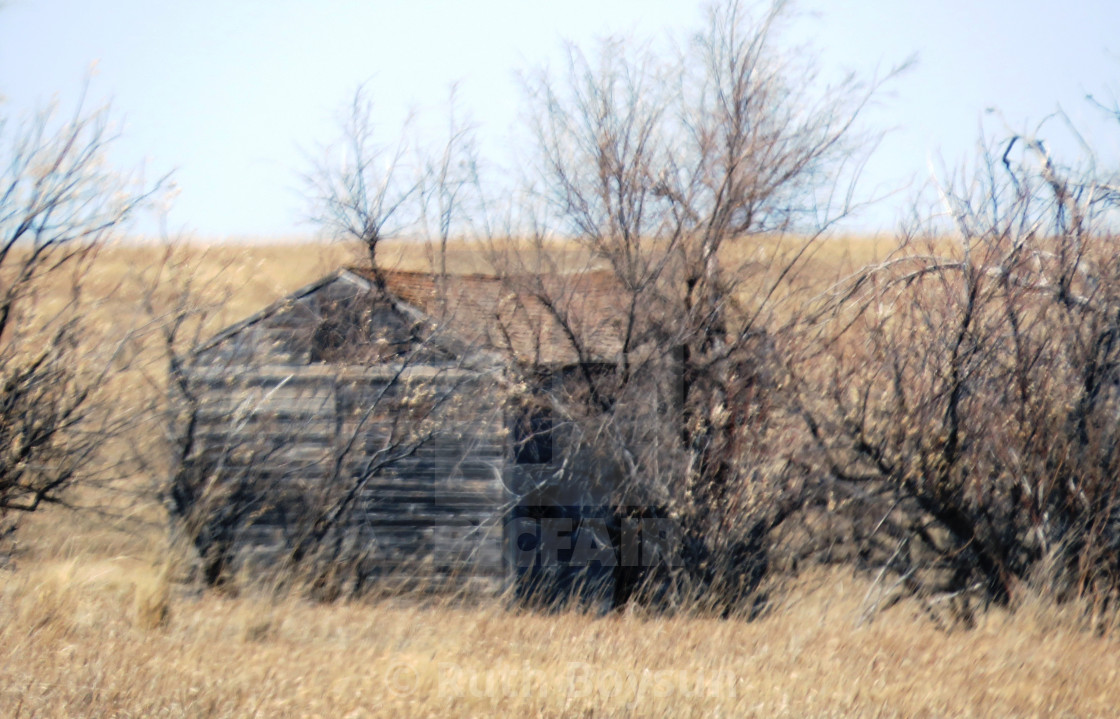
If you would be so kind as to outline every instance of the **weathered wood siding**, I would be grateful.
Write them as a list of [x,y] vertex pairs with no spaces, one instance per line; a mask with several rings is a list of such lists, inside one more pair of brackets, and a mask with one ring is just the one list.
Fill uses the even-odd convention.
[[[434,363],[445,362],[450,359],[433,345],[429,353],[423,344],[417,346],[416,324],[423,319],[399,305],[386,300],[376,291],[345,273],[328,279],[269,308],[259,314],[229,328],[201,349],[197,356],[197,364],[213,367],[225,366],[300,365],[317,362],[338,364],[369,363],[401,352],[411,346],[420,351],[420,360]],[[323,357],[319,345],[325,337],[343,345],[326,348],[331,351]]]
[[[352,492],[348,509],[331,530],[330,540],[341,555],[359,562],[365,575],[410,577],[423,584],[454,578],[455,586],[490,591],[504,587],[502,525],[511,498],[504,486],[510,455],[505,419],[489,374],[464,368],[433,344],[430,352],[416,335],[415,320],[388,303],[372,300],[368,290],[340,277],[227,331],[197,354],[189,377],[197,403],[196,439],[203,461],[213,476],[260,495],[260,500],[238,531],[241,556],[248,562],[268,563],[291,551],[314,526],[314,519]],[[327,347],[336,355],[315,362],[318,343],[328,322],[343,341]],[[338,325],[339,315],[351,323]]]
[[[270,367],[194,371],[191,380],[201,401],[196,434],[206,460],[217,476],[246,478],[248,486],[263,495],[260,506],[240,532],[244,553],[262,558],[296,546],[316,512],[330,511],[348,491],[356,492],[350,509],[332,532],[348,545],[345,556],[361,558],[364,572],[373,575],[414,575],[421,583],[455,576],[499,588],[503,580],[501,523],[509,498],[503,481],[509,455],[502,413],[481,377],[460,370],[421,368],[399,374],[382,368],[344,368],[328,366]],[[424,392],[417,412],[411,391]]]

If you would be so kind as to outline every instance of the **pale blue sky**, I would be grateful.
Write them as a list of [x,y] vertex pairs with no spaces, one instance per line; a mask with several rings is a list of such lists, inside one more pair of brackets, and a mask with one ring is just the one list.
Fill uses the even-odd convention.
[[[306,209],[297,173],[308,167],[303,154],[335,138],[337,113],[359,83],[369,80],[386,139],[392,139],[409,107],[439,123],[450,84],[460,81],[460,101],[480,125],[485,151],[502,149],[523,103],[514,74],[558,56],[562,38],[584,43],[613,31],[650,35],[698,25],[700,4],[685,1],[589,0],[542,1],[238,0],[7,0],[0,9],[0,113],[20,116],[54,97],[70,107],[95,61],[90,94],[96,103],[110,98],[124,129],[115,160],[128,167],[144,161],[149,177],[174,169],[179,192],[169,223],[208,237],[293,235],[312,231],[300,221]],[[1120,89],[1120,2],[1104,0],[942,1],[806,0],[788,38],[793,43],[809,41],[818,47],[827,71],[847,68],[868,74],[918,54],[918,65],[893,83],[867,118],[870,128],[893,129],[867,168],[865,190],[899,187],[928,178],[931,165],[957,166],[971,154],[982,124],[991,134],[1028,128],[1062,105],[1107,156],[1116,158],[1120,126],[1113,131],[1081,100],[1087,92],[1111,100]],[[864,225],[890,225],[912,193],[901,192],[864,217]],[[1002,119],[983,111],[999,107]]]

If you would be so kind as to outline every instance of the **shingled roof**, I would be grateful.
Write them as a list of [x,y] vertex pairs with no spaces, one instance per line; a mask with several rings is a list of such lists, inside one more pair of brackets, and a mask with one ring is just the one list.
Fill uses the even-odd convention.
[[[511,354],[520,362],[539,365],[567,365],[582,361],[614,361],[621,348],[621,291],[613,275],[605,270],[568,274],[516,275],[501,277],[482,275],[440,275],[422,272],[382,271],[381,276],[388,293],[427,315],[440,327],[475,347]],[[346,271],[376,285],[378,279],[370,269],[348,267]]]
[[316,327],[325,320],[338,297],[331,289],[342,283],[358,288],[359,296],[345,290],[342,296],[360,298],[364,294],[372,303],[384,302],[385,296],[414,319],[423,319],[455,347],[491,352],[523,364],[543,366],[565,366],[583,362],[616,362],[621,348],[624,294],[611,272],[593,271],[567,274],[463,275],[383,270],[379,276],[367,268],[342,268],[293,293],[214,335],[195,350],[196,354],[211,352],[250,328],[268,327],[256,341],[270,343],[272,361],[290,361],[306,355]]

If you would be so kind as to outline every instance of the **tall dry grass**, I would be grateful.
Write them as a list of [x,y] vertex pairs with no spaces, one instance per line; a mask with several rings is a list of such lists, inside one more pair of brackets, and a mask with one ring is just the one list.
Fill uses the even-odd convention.
[[469,608],[402,600],[326,605],[253,596],[188,595],[177,587],[161,588],[161,572],[122,558],[79,557],[6,574],[0,588],[0,711],[5,716],[363,717],[368,716],[989,716],[1112,715],[1120,695],[1120,641],[1086,632],[1075,618],[1040,607],[1013,615],[992,612],[971,632],[942,633],[904,604],[868,624],[858,624],[863,583],[841,572],[804,579],[789,606],[756,622],[622,614],[599,618],[572,612],[549,615],[509,612],[495,606]]
[[[122,477],[135,488],[121,521],[54,508],[27,519],[18,536],[20,550],[0,575],[0,716],[107,716],[290,717],[439,716],[1109,716],[1120,706],[1120,632],[1076,607],[1059,608],[1028,599],[1013,612],[989,611],[972,631],[946,631],[929,620],[918,605],[902,601],[870,622],[864,621],[869,580],[840,571],[813,573],[800,579],[776,610],[754,622],[624,612],[600,618],[571,611],[551,615],[509,611],[498,604],[472,607],[404,599],[318,605],[261,591],[235,596],[200,592],[180,582],[161,509],[148,489],[158,477]],[[332,269],[359,260],[342,246],[285,243],[189,247],[198,272],[210,278],[213,291],[229,294],[227,304],[208,330],[236,320]],[[91,280],[119,309],[130,306],[146,272],[160,266],[163,251],[155,246],[118,246],[104,251]],[[850,239],[821,247],[815,255],[822,283],[846,262],[860,263],[886,252],[880,244]],[[485,270],[476,248],[459,245],[454,263],[462,271]],[[398,266],[422,269],[427,259],[402,246]],[[103,322],[114,322],[112,308],[98,307]]]

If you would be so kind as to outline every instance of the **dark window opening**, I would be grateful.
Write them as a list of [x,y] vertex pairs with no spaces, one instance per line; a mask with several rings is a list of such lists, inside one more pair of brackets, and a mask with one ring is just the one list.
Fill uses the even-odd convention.
[[312,344],[309,359],[311,363],[335,361],[341,359],[348,344],[352,341],[350,327],[343,321],[329,319],[322,322],[317,329],[312,339]]
[[318,326],[311,340],[309,363],[361,363],[386,360],[405,355],[413,346],[421,341],[416,328],[407,324],[394,312],[377,307],[370,309],[336,303],[322,308],[325,318]]
[[543,464],[551,462],[553,457],[553,424],[551,412],[547,407],[533,406],[524,408],[519,412],[514,425],[515,459],[517,464]]

